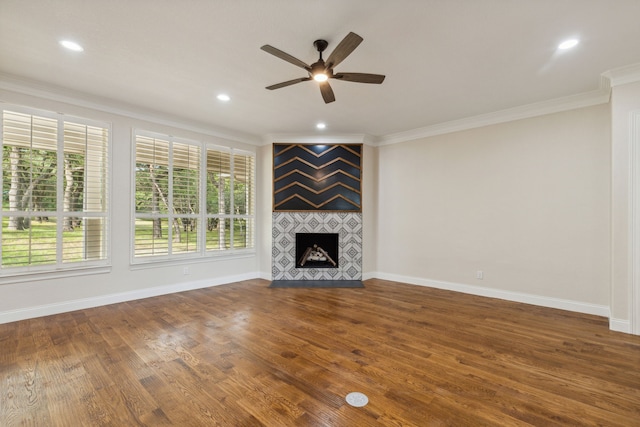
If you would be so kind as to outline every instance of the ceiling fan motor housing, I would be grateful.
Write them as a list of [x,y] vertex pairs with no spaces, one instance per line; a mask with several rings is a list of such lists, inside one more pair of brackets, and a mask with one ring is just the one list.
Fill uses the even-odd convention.
[[311,66],[310,74],[312,77],[318,74],[324,74],[328,77],[332,75],[332,70],[328,69],[325,68],[325,63],[321,58],[320,60],[313,64]]

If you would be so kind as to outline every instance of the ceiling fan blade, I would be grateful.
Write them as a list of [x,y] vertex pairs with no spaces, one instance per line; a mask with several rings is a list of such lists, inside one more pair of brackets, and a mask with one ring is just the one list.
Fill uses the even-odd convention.
[[261,51],[262,50],[273,55],[290,63],[297,66],[309,71],[311,70],[310,66],[298,59],[270,45],[265,45],[261,47]]
[[329,56],[325,62],[327,69],[332,69],[345,59],[364,39],[351,31],[336,47]]
[[325,102],[326,103],[330,103],[335,101],[335,97],[333,91],[328,82],[323,82],[319,84],[319,85],[322,96]]
[[303,78],[299,78],[283,82],[266,87],[266,89],[272,90],[277,89],[288,86],[305,81],[307,81],[311,80],[311,77],[307,77]]
[[334,78],[346,81],[363,83],[380,84],[384,81],[385,77],[384,75],[373,74],[363,73],[338,73],[331,76]]

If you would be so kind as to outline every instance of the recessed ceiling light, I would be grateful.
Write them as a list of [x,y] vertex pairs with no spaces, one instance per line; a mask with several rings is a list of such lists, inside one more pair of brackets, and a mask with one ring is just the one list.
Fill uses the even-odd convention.
[[218,96],[217,94],[217,99],[221,101],[226,102],[230,101],[230,96],[226,94],[219,94]]
[[68,40],[64,40],[60,41],[60,44],[67,49],[78,52],[80,52],[84,51],[84,48],[76,42]]
[[563,50],[570,49],[578,45],[579,41],[578,39],[569,39],[563,42],[558,45],[558,49]]
[[326,128],[326,124],[321,122],[322,123],[318,123],[316,126],[317,129],[324,129]]

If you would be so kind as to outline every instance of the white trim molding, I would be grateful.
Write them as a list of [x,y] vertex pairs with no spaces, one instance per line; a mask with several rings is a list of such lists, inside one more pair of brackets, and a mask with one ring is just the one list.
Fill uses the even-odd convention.
[[273,277],[271,273],[272,272],[260,272],[258,276],[259,280],[260,279],[271,281],[273,280],[272,277]]
[[216,286],[231,283],[258,278],[260,274],[256,272],[244,274],[168,285],[135,290],[80,299],[66,301],[58,303],[48,304],[20,309],[0,312],[0,324],[34,318],[101,306],[180,292]]
[[387,145],[466,130],[549,114],[608,103],[610,99],[611,88],[606,78],[601,78],[599,90],[569,96],[511,108],[490,113],[437,124],[429,126],[382,136],[377,145]]
[[609,79],[611,87],[613,87],[625,84],[632,83],[640,81],[640,63],[637,63],[610,70],[604,73],[603,72],[603,76]]
[[268,145],[274,143],[312,144],[339,144],[360,143],[370,145],[375,145],[375,139],[373,136],[365,134],[320,134],[316,135],[300,134],[267,134],[263,139],[264,145]]
[[148,111],[129,104],[114,100],[90,95],[72,90],[43,83],[4,73],[0,73],[0,89],[53,101],[104,112],[157,124],[165,125],[227,140],[249,144],[255,146],[261,145],[259,138],[250,134],[235,130],[214,128],[204,124],[178,118],[156,111]]
[[630,192],[630,214],[629,233],[631,241],[629,267],[630,273],[630,295],[629,308],[630,318],[629,323],[630,333],[640,335],[640,111],[635,111],[631,113],[629,142],[630,146]]
[[363,272],[362,275],[362,279],[363,281],[380,277],[379,273],[373,272]]
[[475,286],[465,284],[398,275],[383,273],[376,273],[376,277],[380,279],[400,282],[409,284],[459,292],[479,296],[501,299],[509,301],[524,303],[539,306],[576,312],[606,317],[610,318],[610,308],[607,306],[563,299],[495,289]]
[[610,101],[611,87],[609,77],[603,74],[600,78],[599,89],[592,91],[525,105],[489,113],[435,124],[428,126],[380,136],[376,136],[365,134],[348,134],[344,135],[318,134],[314,135],[304,134],[269,134],[264,136],[263,143],[267,144],[275,142],[292,143],[362,143],[367,145],[378,146],[388,145],[439,135],[534,117],[607,103]]
[[629,320],[619,319],[610,318],[609,321],[609,327],[611,331],[613,331],[625,333],[630,334],[632,333],[631,328],[631,323]]

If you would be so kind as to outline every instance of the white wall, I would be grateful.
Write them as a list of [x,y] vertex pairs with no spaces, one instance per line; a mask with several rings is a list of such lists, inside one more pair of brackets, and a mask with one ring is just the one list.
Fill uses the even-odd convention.
[[[108,273],[52,279],[39,279],[0,285],[0,322],[4,322],[130,299],[181,290],[214,285],[258,276],[259,269],[257,254],[235,259],[224,258],[190,261],[183,263],[160,263],[147,268],[131,267],[130,261],[131,203],[131,139],[133,127],[196,140],[205,141],[255,152],[254,146],[161,124],[149,122],[33,96],[2,90],[0,94],[0,101],[7,103],[32,107],[112,123],[112,193],[111,240],[112,267]],[[183,265],[189,265],[190,275],[183,275]]]
[[[608,104],[590,107],[386,146],[379,148],[378,240],[377,275],[381,277],[536,303],[604,315],[608,315],[610,279],[610,118]],[[478,269],[484,272],[483,280],[475,279]]]
[[268,144],[258,148],[257,189],[258,207],[257,218],[261,244],[258,246],[259,256],[260,277],[268,280],[272,280],[272,222],[273,200],[273,144]]
[[[365,145],[363,160],[363,276],[385,278],[607,315],[612,297],[614,315],[628,320],[629,281],[622,280],[629,267],[622,259],[628,255],[623,229],[616,229],[613,253],[618,253],[611,286],[611,183],[621,183],[617,170],[611,171],[611,115],[608,105],[601,105],[380,147]],[[113,135],[112,267],[108,273],[0,285],[0,322],[18,319],[256,277],[271,278],[272,145],[257,147],[172,125],[152,122],[42,98],[1,90],[0,101],[65,113],[111,123]],[[257,152],[257,254],[238,259],[215,259],[189,264],[190,276],[183,276],[183,264],[163,264],[143,269],[130,266],[131,130],[135,127]],[[613,93],[622,103],[613,115],[614,122],[638,106],[638,85]],[[614,224],[625,224],[628,199],[617,197]],[[625,162],[625,151],[613,151],[618,163]],[[482,281],[475,278],[477,269],[485,272]],[[623,184],[615,194],[628,190]]]
[[375,276],[377,265],[378,241],[377,236],[378,214],[378,194],[379,182],[378,184],[379,166],[378,149],[369,145],[365,145],[363,151],[362,178],[362,206],[363,228],[363,263],[362,268],[364,280]]

